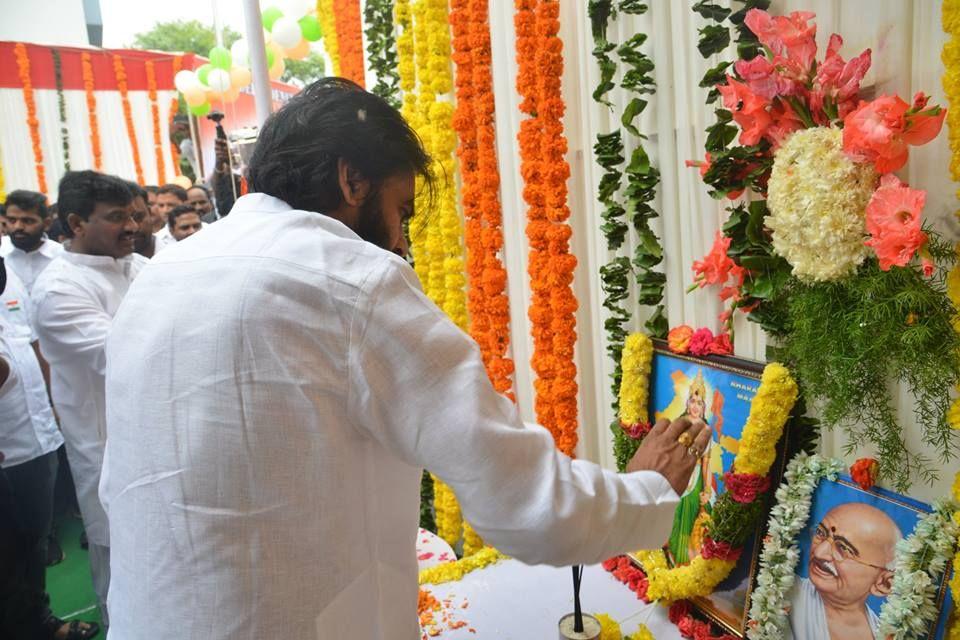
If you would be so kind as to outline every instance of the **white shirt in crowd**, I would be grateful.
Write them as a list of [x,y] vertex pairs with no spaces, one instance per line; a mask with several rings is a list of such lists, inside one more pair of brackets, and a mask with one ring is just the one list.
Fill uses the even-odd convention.
[[56,450],[64,443],[50,405],[42,373],[31,343],[16,335],[16,331],[4,318],[0,316],[0,357],[8,363],[10,370],[9,378],[0,388],[0,451],[5,456],[0,466],[8,468],[25,463]]
[[171,233],[168,225],[164,225],[161,230],[154,233],[155,243],[155,254],[165,248],[177,242]]
[[176,621],[180,637],[214,639],[268,637],[290,640],[350,637],[370,640],[418,637],[416,537],[421,469],[424,465],[453,487],[466,517],[491,545],[527,563],[594,562],[630,549],[659,547],[669,534],[678,497],[661,474],[646,471],[622,476],[559,454],[545,428],[524,426],[514,405],[491,388],[477,346],[423,294],[412,268],[400,257],[366,243],[340,222],[316,213],[294,210],[278,199],[254,193],[240,198],[230,215],[211,228],[163,252],[146,266],[117,313],[107,348],[107,457],[100,491],[111,525],[110,639],[137,640],[154,638],[158,613]]
[[26,252],[14,246],[8,235],[3,237],[0,246],[0,254],[12,270],[16,272],[26,287],[28,293],[32,291],[35,281],[40,274],[55,258],[64,252],[64,247],[60,243],[45,237],[38,248],[30,252]]
[[[831,640],[825,607],[822,598],[813,583],[807,578],[798,576],[791,590],[789,601],[791,606],[789,614],[789,626],[785,640]],[[865,605],[865,613],[869,627],[872,632],[868,638],[851,638],[843,640],[872,640],[877,637],[879,618],[869,607]]]
[[4,264],[6,275],[6,285],[0,296],[0,318],[6,321],[9,326],[8,337],[15,336],[28,344],[36,341],[36,336],[32,326],[32,313],[30,299],[25,286],[15,271],[11,269],[5,259]]
[[40,348],[51,369],[51,392],[66,443],[66,449],[88,538],[93,545],[109,546],[108,525],[98,495],[98,489],[106,435],[104,399],[105,344],[112,318],[129,286],[147,259],[137,254],[118,260],[108,257],[86,255],[65,251],[38,278],[31,296],[34,309],[34,327],[39,338]]

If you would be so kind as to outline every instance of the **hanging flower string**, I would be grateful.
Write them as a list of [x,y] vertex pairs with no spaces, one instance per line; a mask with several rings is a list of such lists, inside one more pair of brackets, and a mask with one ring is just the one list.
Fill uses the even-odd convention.
[[331,57],[333,75],[341,76],[341,60],[337,32],[334,7],[334,0],[317,0],[317,13],[321,24],[323,35],[323,44],[327,54]]
[[[173,141],[169,141],[174,175],[181,176],[179,148]],[[168,122],[168,126],[172,126],[173,119],[179,113],[179,94],[175,91],[169,109]],[[182,56],[178,56],[173,57],[172,66],[172,74],[174,78],[181,69],[182,63]]]
[[572,457],[577,443],[577,369],[573,358],[576,339],[576,311],[579,305],[572,291],[573,274],[578,260],[568,251],[572,231],[568,223],[567,186],[570,170],[565,158],[567,146],[562,119],[565,108],[561,93],[561,79],[563,70],[562,43],[559,37],[559,3],[554,0],[515,0],[516,59],[518,67],[516,86],[521,99],[520,109],[527,117],[521,122],[518,136],[527,215],[526,232],[530,249],[528,271],[530,275],[532,296],[528,315],[532,324],[535,409],[538,423],[550,430],[559,449]]
[[367,0],[364,9],[364,18],[367,25],[366,31],[368,63],[377,81],[370,92],[385,98],[394,108],[399,108],[399,77],[397,69],[397,61],[396,40],[394,34],[393,3],[389,0]]
[[39,192],[47,193],[47,186],[37,111],[30,72],[30,62],[26,46],[22,43],[17,43],[14,47],[14,52],[18,69],[19,78],[22,86],[22,91],[27,112],[27,119],[32,145]]
[[362,37],[362,28],[359,2],[355,0],[333,0],[333,13],[336,29],[340,61],[340,75],[352,81],[365,88],[364,55]]
[[113,55],[113,64],[119,91],[121,98],[128,137],[130,143],[136,175],[137,183],[142,185],[145,184],[138,143],[136,135],[136,129],[133,122],[132,113],[128,92],[127,77],[126,72],[122,58],[118,55]]
[[91,55],[87,52],[81,52],[81,66],[87,106],[91,148],[94,167],[97,171],[101,171],[103,167],[102,154],[97,112],[97,103],[95,93],[95,81]]
[[66,106],[63,88],[62,65],[60,53],[58,49],[52,47],[51,52],[53,56],[55,80],[58,102],[58,112],[60,124],[61,139],[63,151],[64,167],[66,171],[70,171],[71,167],[70,159],[69,136],[69,130],[66,115]]
[[0,150],[0,205],[4,204],[6,200],[5,180],[2,161],[2,150]]
[[159,106],[157,100],[157,86],[155,65],[152,60],[148,60],[145,64],[148,93],[151,109],[154,142],[156,158],[156,165],[159,185],[167,184],[161,132],[160,123]]

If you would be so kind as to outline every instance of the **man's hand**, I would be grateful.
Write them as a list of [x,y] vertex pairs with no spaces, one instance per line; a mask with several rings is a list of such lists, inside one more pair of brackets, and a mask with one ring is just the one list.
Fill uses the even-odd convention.
[[692,446],[702,453],[707,447],[711,434],[711,429],[700,420],[692,421],[685,417],[671,422],[665,419],[659,420],[644,440],[627,467],[627,472],[650,470],[658,472],[665,477],[678,495],[682,495],[688,484],[692,472],[699,461],[699,456],[690,455],[687,447],[680,444],[679,440],[684,433],[688,433],[692,440]]
[[229,160],[228,156],[229,152],[229,147],[226,139],[219,138],[215,138],[215,170],[219,173],[225,173],[229,171]]

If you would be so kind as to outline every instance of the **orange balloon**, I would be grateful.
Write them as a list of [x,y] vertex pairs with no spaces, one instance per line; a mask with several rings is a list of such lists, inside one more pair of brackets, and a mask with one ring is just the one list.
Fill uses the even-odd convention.
[[232,87],[228,91],[224,93],[222,98],[225,103],[232,103],[236,101],[239,97],[240,93],[240,87]]
[[271,80],[278,81],[282,76],[286,69],[285,62],[284,64],[283,58],[277,57],[274,64],[269,71],[269,76]]
[[190,106],[198,106],[206,102],[207,98],[206,90],[199,86],[190,86],[183,94],[185,102]]
[[232,88],[240,88],[249,85],[252,80],[252,75],[250,69],[240,66],[235,66],[230,71]]
[[294,47],[286,50],[286,57],[295,60],[300,60],[306,57],[310,51],[309,42],[306,40],[301,38],[300,42]]

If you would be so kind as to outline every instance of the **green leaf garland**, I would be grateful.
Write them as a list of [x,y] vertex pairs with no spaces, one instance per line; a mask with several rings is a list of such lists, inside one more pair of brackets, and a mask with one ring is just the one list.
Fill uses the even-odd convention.
[[400,109],[399,88],[398,57],[394,33],[393,12],[393,3],[389,0],[367,0],[364,11],[364,18],[367,25],[365,31],[369,64],[377,80],[371,92],[385,99],[395,108]]
[[66,172],[71,170],[69,139],[69,130],[66,115],[66,106],[63,88],[62,65],[59,49],[53,48],[51,51],[53,59],[55,75],[55,81],[58,100],[58,106],[63,154],[65,168]]

